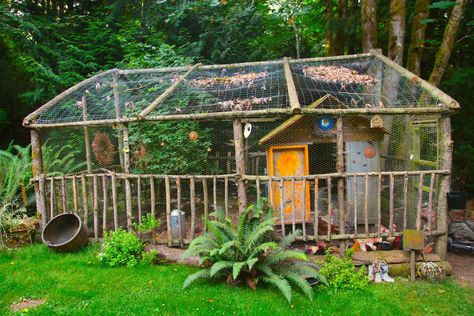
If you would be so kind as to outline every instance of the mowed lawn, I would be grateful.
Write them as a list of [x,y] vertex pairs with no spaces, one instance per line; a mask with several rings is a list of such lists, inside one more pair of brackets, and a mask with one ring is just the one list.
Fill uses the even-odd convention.
[[289,305],[282,295],[274,289],[261,286],[255,291],[239,286],[233,288],[221,283],[205,282],[198,282],[187,289],[182,289],[183,282],[187,275],[197,269],[180,265],[139,266],[135,268],[110,268],[102,266],[96,258],[99,247],[96,243],[75,254],[57,254],[50,252],[44,245],[35,245],[15,251],[0,252],[0,314],[10,314],[10,304],[25,298],[44,299],[45,303],[41,306],[24,312],[29,315],[50,315],[54,314],[75,315],[224,315],[405,315],[474,315],[474,290],[460,285],[450,280],[441,283],[419,282],[412,283],[404,280],[398,280],[393,284],[372,285],[366,290],[350,292],[338,292],[325,288],[316,288],[313,302],[298,293],[294,294],[292,305]]

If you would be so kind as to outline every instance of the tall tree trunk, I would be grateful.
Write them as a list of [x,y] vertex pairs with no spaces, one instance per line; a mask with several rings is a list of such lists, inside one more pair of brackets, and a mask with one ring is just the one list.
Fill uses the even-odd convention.
[[371,49],[376,48],[377,44],[377,33],[376,4],[376,0],[361,0],[361,32],[362,48],[363,52],[367,52]]
[[453,8],[451,15],[446,26],[442,42],[437,53],[433,69],[431,74],[429,78],[429,82],[437,86],[439,85],[448,65],[449,61],[455,42],[456,37],[460,22],[464,13],[465,7],[467,0],[456,0],[456,4]]
[[347,30],[347,36],[346,40],[347,46],[347,50],[349,54],[355,54],[358,50],[358,40],[357,42],[358,26],[359,21],[358,14],[359,11],[358,6],[358,0],[349,0],[348,9],[348,25],[350,26]]
[[426,24],[420,22],[429,18],[429,8],[430,0],[416,0],[413,19],[410,39],[410,43],[408,49],[407,62],[406,66],[408,70],[420,76],[421,70],[421,64],[423,53],[425,37],[425,34],[427,26]]
[[406,0],[392,0],[390,7],[390,25],[389,29],[388,52],[388,57],[393,60],[400,65],[403,65],[404,44],[405,40],[406,28],[406,6],[405,8]]
[[337,15],[337,31],[335,36],[334,45],[334,53],[337,55],[343,55],[345,51],[345,29],[347,10],[347,1],[345,0],[338,0]]
[[325,54],[326,56],[330,56],[334,54],[334,41],[333,26],[332,28],[333,22],[333,5],[332,0],[326,0],[325,16],[326,20],[326,27],[325,48]]

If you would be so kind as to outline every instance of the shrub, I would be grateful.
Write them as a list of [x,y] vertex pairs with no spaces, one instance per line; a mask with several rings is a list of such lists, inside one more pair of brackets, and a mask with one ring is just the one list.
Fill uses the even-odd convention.
[[161,226],[161,221],[156,219],[151,213],[147,213],[146,216],[142,216],[141,220],[141,224],[134,223],[132,224],[135,231],[141,232],[142,233],[153,232]]
[[125,265],[128,267],[132,267],[138,264],[143,257],[143,244],[137,236],[133,232],[129,232],[119,227],[118,231],[105,233],[104,238],[103,248],[99,258],[105,265],[113,267],[116,266]]
[[364,265],[357,271],[352,262],[353,249],[348,249],[344,257],[340,258],[331,254],[329,250],[326,253],[325,257],[320,273],[325,276],[329,285],[337,290],[352,290],[365,288],[368,284],[368,280],[365,267]]
[[188,287],[191,283],[199,279],[213,278],[224,279],[231,285],[244,282],[252,289],[256,289],[257,283],[260,281],[278,288],[289,302],[291,302],[292,290],[291,285],[296,286],[311,299],[313,295],[312,288],[304,277],[312,277],[325,283],[325,279],[321,276],[316,268],[308,262],[308,257],[301,251],[287,249],[295,239],[295,234],[290,234],[277,243],[270,238],[274,228],[273,210],[263,198],[257,205],[250,205],[241,216],[237,225],[232,225],[230,220],[226,218],[221,209],[211,214],[214,219],[205,222],[209,232],[193,240],[189,248],[183,255],[183,259],[192,255],[199,255],[201,263],[208,261],[212,265],[189,276],[184,283],[184,288]]

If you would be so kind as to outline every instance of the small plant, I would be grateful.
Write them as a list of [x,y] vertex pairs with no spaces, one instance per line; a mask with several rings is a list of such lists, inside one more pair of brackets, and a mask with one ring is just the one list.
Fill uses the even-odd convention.
[[296,234],[287,235],[278,243],[272,240],[271,235],[274,230],[274,222],[273,211],[265,199],[261,199],[257,205],[250,205],[241,216],[237,225],[232,225],[230,220],[226,218],[222,210],[218,210],[211,214],[214,219],[205,221],[209,232],[193,240],[189,248],[183,255],[183,259],[193,255],[199,256],[201,263],[208,261],[211,266],[201,270],[189,276],[185,281],[183,287],[185,288],[198,279],[209,279],[214,278],[225,279],[227,283],[233,285],[244,282],[255,291],[258,281],[277,287],[289,302],[291,302],[292,292],[291,284],[297,286],[312,300],[313,294],[312,288],[305,278],[311,277],[325,283],[325,279],[314,266],[308,263],[308,257],[301,251],[287,249],[295,239]]
[[158,255],[158,251],[154,249],[151,250],[147,252],[143,252],[142,259],[141,263],[150,265],[154,264],[156,259]]
[[353,249],[348,249],[343,258],[340,258],[331,254],[329,249],[326,253],[325,257],[320,273],[325,276],[329,285],[337,290],[348,290],[361,289],[365,288],[368,284],[367,272],[366,271],[365,266],[363,266],[357,271],[352,262]]
[[156,240],[156,235],[157,229],[161,226],[161,222],[160,220],[155,218],[151,213],[147,213],[146,216],[142,216],[141,220],[141,224],[135,223],[131,224],[136,232],[140,233],[140,237],[145,237],[141,234],[149,234],[152,236],[148,236],[153,244]]
[[129,232],[121,228],[114,232],[106,232],[104,235],[104,241],[102,251],[99,255],[100,260],[106,265],[111,267],[123,265],[130,267],[137,265],[142,259],[144,246],[140,240],[133,232]]

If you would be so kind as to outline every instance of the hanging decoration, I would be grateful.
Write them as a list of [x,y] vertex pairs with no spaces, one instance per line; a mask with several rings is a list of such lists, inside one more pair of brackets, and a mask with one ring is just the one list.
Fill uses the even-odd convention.
[[115,149],[107,133],[99,132],[101,133],[96,133],[93,140],[92,145],[93,152],[96,160],[101,166],[108,166],[112,164],[114,160],[115,154]]
[[195,131],[191,131],[189,134],[189,138],[191,141],[195,141],[197,140],[199,136],[197,132]]
[[317,122],[317,125],[321,130],[326,131],[331,130],[334,126],[334,120],[332,117],[326,116],[322,116],[324,117],[319,118]]
[[364,151],[364,156],[367,158],[371,158],[375,157],[376,153],[376,152],[373,146],[371,145],[370,145],[366,147]]
[[370,127],[373,128],[383,128],[383,120],[381,116],[380,115],[376,115],[372,117],[370,121]]
[[252,129],[252,125],[250,123],[246,123],[244,127],[244,137],[247,138],[250,136]]

